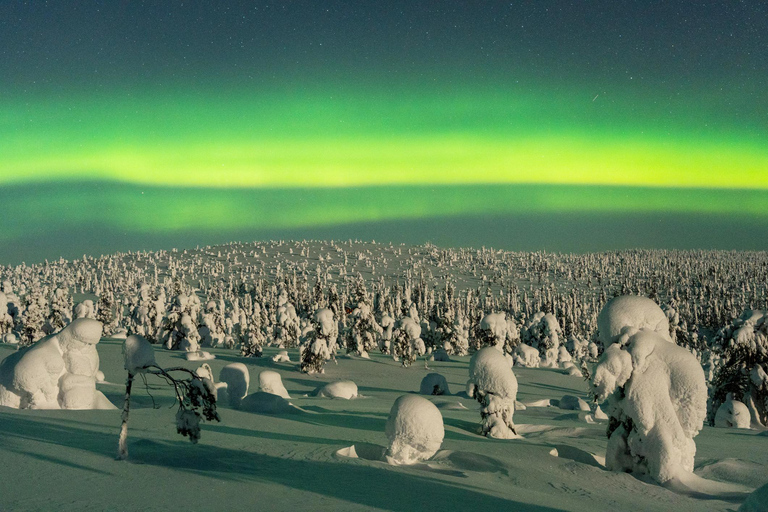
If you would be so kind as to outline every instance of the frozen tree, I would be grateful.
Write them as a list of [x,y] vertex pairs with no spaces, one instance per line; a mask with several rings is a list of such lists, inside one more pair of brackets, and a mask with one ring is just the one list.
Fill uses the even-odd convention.
[[711,383],[710,405],[708,414],[710,423],[714,424],[715,415],[730,393],[736,401],[742,402],[749,408],[753,423],[763,426],[768,426],[768,312],[760,310],[746,310],[741,316],[717,332],[710,344],[713,355],[713,377]]
[[469,380],[467,384],[467,392],[470,397],[474,397],[481,405],[481,416],[482,420],[481,431],[483,435],[496,438],[507,439],[517,437],[513,420],[518,384],[515,376],[501,350],[492,346],[483,348],[474,354],[470,360],[469,373]]
[[[696,358],[687,350],[674,344],[666,331],[661,333],[644,327],[651,306],[643,301],[634,301],[635,310],[627,307],[615,308],[615,301],[608,303],[600,315],[605,325],[613,325],[612,331],[601,329],[601,336],[614,341],[604,351],[592,376],[592,388],[596,399],[605,402],[601,407],[609,415],[608,440],[606,467],[613,470],[646,474],[663,484],[685,472],[692,472],[696,447],[693,439],[701,429],[706,412],[707,391],[703,372]],[[621,322],[636,322],[622,326]],[[657,312],[663,316],[660,307]]]
[[526,326],[522,338],[525,343],[539,350],[542,366],[550,367],[557,366],[560,341],[560,337],[562,331],[558,322],[554,315],[550,313],[539,312],[532,317]]
[[125,368],[128,372],[125,397],[121,420],[122,420],[118,446],[118,459],[123,460],[128,457],[127,440],[131,393],[133,381],[136,375],[157,375],[173,388],[178,406],[176,417],[177,432],[189,438],[192,443],[197,443],[201,436],[200,424],[202,420],[221,421],[216,406],[216,390],[211,380],[202,378],[192,371],[185,368],[160,368],[155,361],[153,347],[146,339],[136,335],[131,335],[126,340],[123,348]]
[[4,335],[11,333],[14,325],[13,318],[10,313],[9,302],[7,295],[0,291],[0,339],[1,341]]
[[75,318],[85,318],[96,319],[96,315],[94,303],[89,299],[79,303],[74,307],[73,312]]
[[49,315],[43,330],[48,334],[59,331],[66,325],[72,321],[73,315],[72,307],[73,301],[67,290],[62,288],[56,288],[51,295]]
[[324,366],[327,361],[334,357],[338,333],[336,321],[333,314],[333,311],[327,308],[323,308],[318,310],[312,317],[312,325],[313,329],[309,332],[300,348],[301,367],[301,371],[307,373],[324,373]]
[[40,339],[45,335],[44,328],[49,309],[48,303],[44,296],[43,291],[38,288],[34,288],[25,298],[24,303],[25,305],[23,314],[21,316],[21,332],[22,336],[20,346],[28,346]]
[[114,331],[116,327],[116,319],[114,297],[109,293],[102,293],[98,300],[97,307],[96,319],[101,322],[104,328],[104,335],[107,336],[111,335]]
[[421,327],[412,317],[403,317],[397,323],[393,335],[392,352],[395,360],[399,360],[404,367],[408,367],[415,362],[416,358],[426,353],[426,348],[420,337],[421,333]]
[[379,349],[384,354],[390,354],[391,350],[391,344],[393,337],[393,332],[396,322],[389,312],[385,312],[382,316],[382,319],[380,325],[382,329],[382,333],[380,339]]
[[505,349],[507,339],[508,327],[505,312],[499,313],[491,313],[483,316],[476,329],[475,340],[476,340],[475,351],[483,347],[490,346],[494,347],[503,352]]
[[359,356],[366,357],[370,351],[377,347],[378,343],[378,337],[383,334],[383,328],[376,322],[369,303],[365,301],[358,303],[356,310],[355,308],[348,318],[351,323],[346,335],[347,353],[354,352]]
[[276,323],[274,333],[275,342],[279,348],[290,348],[298,345],[301,333],[300,320],[297,315],[295,307],[288,300],[288,295],[285,289],[282,289],[278,298],[278,306],[276,314]]
[[160,332],[160,340],[163,341],[167,349],[180,349],[189,352],[194,352],[199,350],[200,337],[195,319],[196,315],[198,302],[195,301],[192,296],[181,294],[175,297],[171,307],[167,314]]

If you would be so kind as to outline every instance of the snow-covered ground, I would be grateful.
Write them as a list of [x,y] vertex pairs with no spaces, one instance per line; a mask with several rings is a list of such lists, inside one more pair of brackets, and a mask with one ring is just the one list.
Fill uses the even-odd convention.
[[[444,375],[453,393],[467,388],[469,356],[451,356],[451,362],[430,361],[427,369],[421,357],[409,368],[375,351],[369,359],[343,356],[325,366],[325,374],[302,374],[298,369],[298,349],[288,349],[291,362],[272,361],[279,348],[266,347],[261,358],[242,358],[233,350],[211,348],[216,358],[208,362],[216,379],[224,366],[239,361],[248,367],[252,393],[257,392],[260,371],[278,371],[294,407],[278,414],[261,414],[220,406],[221,423],[204,423],[201,441],[196,446],[176,433],[174,401],[171,388],[148,374],[149,394],[139,376],[134,383],[128,442],[128,461],[116,461],[120,410],[19,410],[0,407],[0,510],[334,510],[533,510],[651,510],[666,511],[735,510],[746,498],[746,494],[768,482],[768,438],[762,431],[704,427],[696,440],[695,474],[710,481],[694,480],[679,484],[672,490],[625,473],[608,472],[602,465],[607,443],[605,422],[590,422],[589,412],[561,409],[555,405],[567,394],[589,400],[585,380],[551,368],[514,368],[519,387],[516,400],[530,406],[515,412],[514,423],[521,438],[500,440],[479,435],[480,403],[464,394],[425,396],[442,412],[445,434],[440,450],[430,460],[412,465],[389,465],[384,458],[389,443],[384,427],[395,399],[404,394],[417,393],[424,375],[435,372]],[[96,345],[106,382],[96,385],[117,407],[122,406],[125,377],[120,341],[106,339]],[[355,382],[360,396],[351,400],[324,398],[313,393],[320,385],[342,379]],[[186,361],[183,353],[154,347],[158,365],[197,369],[202,363]],[[16,347],[0,344],[0,359],[13,353]]]

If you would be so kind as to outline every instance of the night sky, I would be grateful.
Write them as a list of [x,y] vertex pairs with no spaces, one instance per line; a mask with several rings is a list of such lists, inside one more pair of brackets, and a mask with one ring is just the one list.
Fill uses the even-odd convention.
[[[620,1],[442,2],[60,2],[0,2],[0,194],[16,199],[15,229],[0,229],[0,243],[18,243],[18,231],[47,238],[52,219],[68,218],[71,232],[94,231],[94,239],[115,228],[131,240],[128,247],[115,243],[114,249],[142,249],[174,226],[191,232],[201,223],[212,233],[259,237],[317,225],[318,197],[329,197],[323,226],[344,236],[343,226],[384,221],[476,216],[479,223],[490,213],[478,196],[487,186],[498,185],[494,200],[515,202],[533,187],[538,191],[537,213],[556,215],[564,212],[709,215],[768,226],[763,209],[768,182],[768,9],[765,2],[624,2]],[[293,223],[239,222],[236,232],[217,204],[237,209],[245,191],[263,199],[266,187],[282,194],[291,188],[300,205],[286,205]],[[130,202],[134,194],[155,197],[172,190],[179,203],[199,201],[200,190],[217,189],[206,210],[182,214],[162,203]],[[673,247],[667,235],[649,230],[648,235],[590,247],[539,244],[550,250],[601,250],[635,245]],[[116,198],[121,210],[102,200],[99,206],[112,221],[95,224],[73,210],[93,211],[87,200],[93,185]],[[354,201],[351,186],[377,204],[376,189],[391,206],[374,211],[338,210],[338,201]],[[0,262],[56,256],[55,237],[38,253],[0,251]],[[759,248],[741,238],[719,243],[699,236],[680,246]],[[521,222],[518,209],[500,207],[493,222]],[[483,239],[456,232],[449,245],[488,245]],[[455,211],[428,205],[452,204],[458,191],[467,197]],[[301,201],[313,204],[315,213],[302,219]],[[113,247],[85,243],[80,253]],[[393,202],[391,186],[408,189]],[[218,226],[196,220],[195,215],[222,221]],[[601,222],[584,221],[583,230],[596,230]],[[23,201],[43,193],[52,201]],[[319,186],[336,190],[313,196]],[[406,241],[420,241],[413,232]],[[199,243],[212,241],[201,233]]]

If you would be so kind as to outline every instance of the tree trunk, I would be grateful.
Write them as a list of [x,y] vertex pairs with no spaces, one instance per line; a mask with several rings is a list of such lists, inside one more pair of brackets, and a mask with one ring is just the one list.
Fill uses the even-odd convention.
[[128,426],[130,403],[130,397],[133,379],[134,379],[134,375],[129,372],[126,384],[126,391],[123,408],[121,416],[122,421],[119,439],[119,446],[117,460],[124,460],[128,457],[127,440]]

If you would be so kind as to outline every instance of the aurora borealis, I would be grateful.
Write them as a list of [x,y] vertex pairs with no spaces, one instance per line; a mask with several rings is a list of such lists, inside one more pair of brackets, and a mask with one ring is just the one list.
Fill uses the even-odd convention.
[[[460,216],[473,224],[535,222],[532,216],[584,215],[579,238],[612,220],[617,237],[594,246],[547,243],[546,250],[600,250],[628,247],[768,248],[768,242],[754,244],[746,233],[722,240],[722,230],[706,230],[707,222],[768,228],[768,54],[765,38],[768,9],[758,3],[700,4],[678,1],[652,6],[627,2],[511,2],[421,4],[417,2],[238,2],[216,5],[163,2],[105,4],[98,2],[5,3],[0,8],[0,44],[4,73],[0,74],[0,197],[11,220],[0,227],[0,263],[56,257],[57,234],[93,230],[93,237],[132,240],[113,250],[142,249],[176,233],[187,233],[185,243],[221,242],[232,236],[312,235],[314,227],[345,236],[343,227],[381,222],[444,221],[447,233]],[[639,217],[694,218],[687,241],[649,230],[644,237],[627,236]],[[476,228],[440,240],[453,245],[487,245]],[[38,255],[18,245],[36,236],[48,242]],[[510,240],[504,248],[538,248]]]

